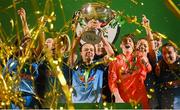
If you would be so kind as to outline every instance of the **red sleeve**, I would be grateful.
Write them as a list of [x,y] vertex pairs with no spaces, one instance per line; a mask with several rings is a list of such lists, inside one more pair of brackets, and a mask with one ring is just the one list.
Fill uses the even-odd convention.
[[149,59],[148,60],[147,56],[145,56],[140,52],[137,51],[136,53],[137,55],[138,61],[140,64],[141,68],[147,72],[147,73],[151,71],[152,69],[151,64],[150,66]]
[[147,57],[144,57],[144,58],[146,62],[147,63],[143,64],[143,66],[146,70],[148,74],[152,69],[152,68]]
[[117,82],[116,84],[117,80],[117,67],[118,69],[117,61],[114,61],[110,63],[108,73],[108,81],[109,87],[112,93],[116,92],[115,91],[115,88],[117,91],[116,87],[117,89]]
[[145,78],[148,72],[149,73],[152,69],[152,68],[147,57],[143,56],[142,57],[138,57],[139,61],[137,61],[141,64],[139,65],[141,70],[141,73]]

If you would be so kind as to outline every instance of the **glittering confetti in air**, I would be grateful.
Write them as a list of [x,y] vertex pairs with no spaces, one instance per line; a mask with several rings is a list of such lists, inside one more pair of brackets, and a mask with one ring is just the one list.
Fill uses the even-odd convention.
[[[54,59],[49,51],[43,53],[43,57],[36,56],[35,46],[42,31],[43,31],[51,35],[54,35],[55,28],[57,24],[54,23],[59,20],[56,18],[56,14],[58,14],[54,8],[58,4],[58,8],[61,13],[62,20],[64,25],[60,28],[58,32],[63,35],[67,34],[76,28],[75,26],[73,27],[71,18],[70,20],[66,20],[66,14],[64,9],[63,0],[58,0],[58,3],[56,3],[51,0],[46,0],[44,6],[45,7],[42,11],[39,6],[40,2],[39,5],[36,0],[30,0],[33,5],[32,9],[33,11],[33,15],[28,15],[26,19],[31,19],[30,16],[35,16],[36,21],[36,25],[32,26],[30,23],[30,28],[29,30],[30,36],[28,36],[31,41],[27,42],[27,46],[19,45],[22,43],[20,36],[26,36],[28,35],[20,35],[23,30],[18,24],[19,19],[17,12],[18,8],[21,3],[25,3],[25,0],[13,0],[12,4],[9,5],[3,9],[0,9],[1,11],[7,13],[5,12],[9,10],[13,10],[15,14],[14,19],[12,16],[8,22],[10,25],[12,33],[14,30],[16,34],[9,36],[4,30],[0,22],[0,59],[2,63],[2,68],[0,65],[0,85],[1,89],[0,98],[0,108],[10,109],[9,108],[11,101],[20,107],[20,108],[25,109],[24,106],[25,101],[22,97],[22,92],[14,88],[17,88],[20,82],[20,75],[9,74],[8,70],[5,70],[7,73],[4,77],[2,71],[6,65],[8,60],[12,57],[16,58],[19,62],[17,69],[17,73],[19,74],[22,69],[24,69],[24,73],[28,71],[28,68],[23,68],[27,61],[31,60],[35,57],[37,62],[42,62],[45,58],[49,64],[53,74],[57,79],[60,84],[56,85],[51,85],[52,90],[48,92],[45,96],[47,100],[48,108],[53,109],[75,109],[71,99],[71,95],[73,91],[73,87],[69,87],[61,69],[60,65],[62,65],[63,61],[63,53],[57,54],[58,58]],[[115,18],[121,26],[126,23],[133,25],[144,27],[138,21],[138,16],[133,15],[131,16],[127,14],[120,10],[120,11],[115,12]],[[88,68],[84,75],[86,84],[88,82],[88,78],[90,70],[94,66],[111,62],[117,60],[115,57],[110,57],[107,62],[96,62],[95,64]],[[63,90],[64,94],[65,93],[67,108],[61,107],[58,108],[58,98],[62,93]],[[177,45],[164,34],[157,32],[159,37],[167,40],[179,49]],[[135,110],[140,106],[138,102],[134,100],[130,100],[130,103]],[[137,0],[130,0],[130,2],[138,6],[139,5],[144,6],[144,3]],[[106,4],[108,8],[110,8],[109,3],[111,3],[111,0],[104,0],[104,2],[97,0],[95,2]],[[137,35],[142,34],[141,30],[137,28],[133,34]],[[105,110],[107,110],[108,103],[104,101],[103,105]],[[62,40],[59,42],[61,47],[67,44]],[[125,70],[123,67],[119,70],[119,74],[123,74]],[[18,54],[22,51],[24,52],[19,58],[15,55]],[[152,88],[150,88],[150,93],[154,93],[156,91]],[[154,97],[150,94],[146,95],[150,99]],[[9,65],[11,69],[15,64],[14,62]],[[42,100],[36,94],[35,97],[38,100]],[[63,89],[62,91],[57,91],[58,87]],[[118,80],[117,83],[121,83],[121,80]],[[32,76],[30,80],[35,80]],[[75,37],[75,33],[73,33],[73,37]],[[80,19],[76,19],[75,23],[76,22]],[[79,68],[77,65],[75,69]],[[110,109],[113,109],[112,105]],[[43,48],[42,51],[46,50]],[[15,42],[17,44],[12,44]],[[70,39],[68,35],[68,39]],[[113,27],[113,22],[112,25]]]

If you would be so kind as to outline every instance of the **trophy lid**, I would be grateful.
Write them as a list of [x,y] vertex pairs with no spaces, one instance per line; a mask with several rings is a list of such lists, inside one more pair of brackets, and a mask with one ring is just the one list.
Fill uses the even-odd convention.
[[88,3],[84,5],[83,6],[81,10],[82,17],[85,18],[86,22],[87,22],[92,19],[94,19],[98,20],[104,24],[105,25],[109,23],[114,17],[115,16],[113,11],[105,5],[104,4],[96,3]]

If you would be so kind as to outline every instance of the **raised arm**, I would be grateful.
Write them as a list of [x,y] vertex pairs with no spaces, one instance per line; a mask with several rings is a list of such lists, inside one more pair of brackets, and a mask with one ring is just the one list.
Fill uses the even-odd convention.
[[[140,63],[142,68],[147,71],[148,74],[152,69],[151,64],[149,62],[148,58],[145,56],[141,56],[140,59],[141,59]],[[146,75],[145,74],[145,76],[146,76]]]
[[[111,46],[105,37],[104,36],[102,31],[100,36],[103,43],[103,45],[107,54],[105,57],[111,57],[114,56],[114,52]],[[105,58],[105,59],[106,59],[107,58]]]
[[80,38],[81,34],[80,33],[78,37],[77,35],[77,37],[73,39],[73,41],[70,53],[68,61],[68,65],[71,67],[73,67],[77,59],[76,49],[77,47],[80,42],[81,36]]
[[17,11],[21,19],[23,31],[24,36],[26,37],[30,37],[30,33],[27,23],[26,17],[26,13],[24,9],[22,8],[21,8]]
[[149,47],[149,55],[152,62],[154,65],[156,63],[157,59],[155,47],[155,45],[152,32],[151,31],[149,18],[148,20],[145,15],[144,15],[142,19],[142,24],[145,29],[147,36],[148,43]]

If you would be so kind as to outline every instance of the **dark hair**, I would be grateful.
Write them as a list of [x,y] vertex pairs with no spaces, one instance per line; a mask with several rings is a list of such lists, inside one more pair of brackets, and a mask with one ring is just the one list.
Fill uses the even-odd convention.
[[128,39],[128,37],[132,39],[132,40],[135,45],[135,35],[133,34],[127,34],[123,36],[122,35],[121,42],[123,42],[127,37]]
[[177,52],[177,47],[171,43],[167,43],[163,45],[162,48],[166,47],[170,46],[168,47],[173,47],[174,51]]

